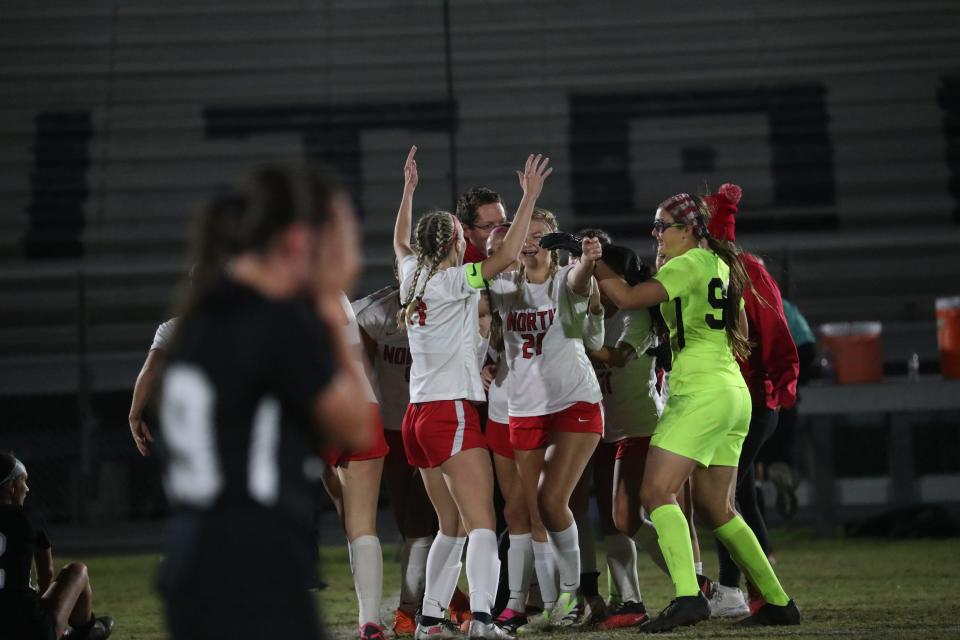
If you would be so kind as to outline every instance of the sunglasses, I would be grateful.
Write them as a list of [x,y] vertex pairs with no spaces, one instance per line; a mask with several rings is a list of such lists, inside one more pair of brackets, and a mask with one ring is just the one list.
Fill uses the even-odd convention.
[[663,233],[670,228],[683,228],[687,226],[682,223],[669,223],[662,220],[655,220],[652,226],[653,231],[659,235]]

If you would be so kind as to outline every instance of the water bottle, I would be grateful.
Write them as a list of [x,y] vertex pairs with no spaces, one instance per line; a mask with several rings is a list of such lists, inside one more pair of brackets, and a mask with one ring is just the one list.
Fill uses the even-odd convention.
[[919,355],[915,350],[907,357],[907,376],[908,382],[915,383],[920,381],[920,362]]
[[833,358],[832,354],[829,350],[825,350],[820,361],[820,374],[823,381],[829,384],[834,384],[836,381],[835,371],[833,363]]

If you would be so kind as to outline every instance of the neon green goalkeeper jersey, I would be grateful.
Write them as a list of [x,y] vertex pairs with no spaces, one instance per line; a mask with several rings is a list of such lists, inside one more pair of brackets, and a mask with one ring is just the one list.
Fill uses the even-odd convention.
[[670,380],[670,393],[680,395],[695,393],[700,390],[731,386],[747,388],[729,344],[725,328],[725,311],[730,270],[727,264],[711,251],[695,248],[668,261],[654,277],[667,290],[669,301],[660,304],[660,309],[669,329],[673,359]]

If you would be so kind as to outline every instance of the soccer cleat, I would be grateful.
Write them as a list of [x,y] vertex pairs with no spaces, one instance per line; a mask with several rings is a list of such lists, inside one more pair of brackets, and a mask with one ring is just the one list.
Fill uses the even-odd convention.
[[568,251],[574,256],[579,257],[582,253],[582,239],[578,236],[564,232],[554,232],[544,235],[540,240],[540,246],[545,249],[552,250],[562,249]]
[[747,601],[750,613],[750,615],[754,615],[762,606],[766,604],[766,601],[763,597],[761,592],[748,580],[747,583]]
[[609,613],[607,617],[596,626],[601,630],[608,630],[638,626],[649,619],[643,603],[629,601],[623,603]]
[[496,624],[510,634],[515,635],[519,628],[527,624],[528,619],[525,613],[519,612],[509,608],[505,608],[495,620]]
[[534,634],[550,630],[552,627],[550,620],[550,613],[545,610],[537,614],[528,616],[528,622],[517,630],[518,635],[523,635]]
[[588,598],[586,603],[581,612],[578,606],[579,618],[579,625],[582,626],[596,625],[606,619],[608,615],[608,610],[606,604],[600,595]]
[[776,488],[776,507],[781,516],[787,519],[791,519],[796,513],[798,507],[798,503],[792,471],[786,463],[780,462],[776,462],[768,466],[767,475]]
[[445,619],[441,619],[437,624],[426,624],[422,623],[418,624],[414,636],[415,640],[445,640],[463,638],[462,634],[456,624]]
[[574,592],[564,592],[560,594],[555,605],[549,615],[549,622],[552,627],[570,627],[575,625],[579,620],[578,609],[578,600]]
[[679,627],[693,625],[710,617],[710,611],[709,602],[701,592],[696,595],[676,597],[657,617],[641,625],[639,629],[641,633],[657,633],[669,631]]
[[799,625],[801,621],[800,611],[792,599],[786,605],[780,606],[769,603],[764,603],[755,614],[737,623],[736,626],[782,626]]
[[451,621],[459,625],[472,619],[469,597],[457,586],[447,610]]
[[359,638],[362,640],[386,640],[385,629],[377,623],[365,623],[359,630]]
[[111,635],[116,623],[112,617],[108,616],[100,616],[95,618],[89,626],[82,630],[72,629],[67,633],[63,637],[72,640],[106,640]]
[[399,637],[407,636],[411,636],[415,634],[417,625],[414,614],[408,612],[398,608],[395,612],[393,628],[394,634]]
[[498,640],[515,640],[514,636],[493,622],[486,623],[476,619],[472,619],[469,623],[467,638],[471,639]]
[[749,616],[751,612],[740,589],[736,587],[728,587],[714,582],[712,591],[708,596],[710,607],[711,617],[718,618],[738,618]]

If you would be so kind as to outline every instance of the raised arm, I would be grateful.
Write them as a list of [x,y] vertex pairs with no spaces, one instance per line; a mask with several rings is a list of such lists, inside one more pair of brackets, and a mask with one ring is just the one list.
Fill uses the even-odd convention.
[[542,190],[546,178],[552,173],[553,169],[548,167],[550,160],[539,155],[529,155],[523,172],[517,172],[523,192],[523,197],[510,227],[498,252],[481,263],[482,276],[485,280],[490,279],[509,268],[519,257],[528,232],[535,204]]
[[599,239],[587,237],[582,239],[582,254],[579,260],[567,274],[567,285],[570,290],[581,296],[586,297],[591,294],[591,279],[594,273],[595,267],[602,254],[602,248]]
[[597,262],[595,272],[602,291],[619,309],[635,309],[652,307],[669,299],[666,289],[658,282],[652,279],[632,286],[627,283],[603,262]]
[[418,183],[418,174],[416,162],[414,158],[417,148],[414,144],[409,151],[404,167],[404,190],[395,225],[393,244],[396,257],[399,262],[413,253],[410,243],[412,224],[413,195]]

